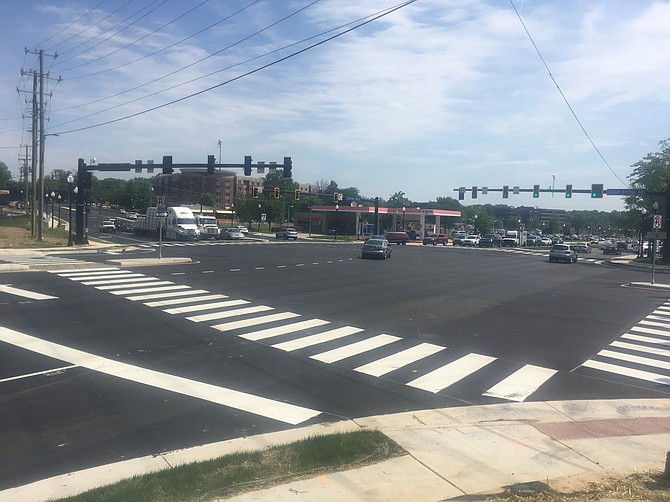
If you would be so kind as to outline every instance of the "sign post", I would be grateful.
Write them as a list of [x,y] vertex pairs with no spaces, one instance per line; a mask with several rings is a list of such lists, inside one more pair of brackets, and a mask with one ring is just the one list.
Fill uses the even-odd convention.
[[652,278],[651,283],[655,285],[655,272],[656,252],[656,248],[659,236],[659,229],[662,228],[662,222],[663,218],[662,215],[656,215],[656,213],[653,217],[653,228],[655,232],[654,238],[654,242],[652,248]]
[[157,196],[156,200],[157,204],[156,212],[156,216],[158,219],[159,246],[159,259],[162,259],[162,243],[163,223],[164,219],[167,215],[165,204],[165,196]]

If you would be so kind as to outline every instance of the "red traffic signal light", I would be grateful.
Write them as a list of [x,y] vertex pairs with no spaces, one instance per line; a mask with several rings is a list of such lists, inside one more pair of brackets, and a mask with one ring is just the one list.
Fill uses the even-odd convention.
[[279,187],[275,187],[274,190],[274,197],[275,199],[279,199],[280,197],[280,189]]

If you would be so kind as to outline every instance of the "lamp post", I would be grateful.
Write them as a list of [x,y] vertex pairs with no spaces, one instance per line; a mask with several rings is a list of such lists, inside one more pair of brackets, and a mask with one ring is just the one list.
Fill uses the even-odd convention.
[[404,231],[406,230],[405,223],[405,214],[406,208],[404,205],[402,208],[402,230]]
[[51,227],[53,230],[54,226],[54,211],[55,195],[56,195],[54,191],[51,191],[50,195],[51,199]]
[[58,227],[62,226],[61,225],[61,200],[62,198],[60,192],[57,196],[58,204]]
[[72,225],[71,227],[72,219],[72,200],[73,194],[72,185],[74,181],[74,178],[72,174],[68,174],[67,178],[68,188],[68,240],[67,247],[73,247],[72,234]]
[[[658,239],[658,235],[659,229],[655,227],[655,234],[653,243],[652,248],[652,278],[651,283],[654,284],[655,282],[655,272],[656,252],[656,248]],[[659,206],[658,202],[655,201],[652,206],[654,212],[654,216],[656,216]]]
[[339,209],[339,204],[336,204],[335,207],[336,212],[335,227],[334,240],[337,240],[338,223]]
[[642,220],[642,224],[640,233],[640,237],[638,243],[638,255],[640,258],[644,257],[644,246],[645,236],[644,234],[645,230],[646,216],[648,211],[643,207],[641,210]]
[[221,156],[222,144],[222,140],[220,139],[218,140],[219,156],[219,164],[221,164]]
[[258,224],[258,228],[259,234],[261,231],[261,208],[262,206],[259,202],[258,206],[259,212]]

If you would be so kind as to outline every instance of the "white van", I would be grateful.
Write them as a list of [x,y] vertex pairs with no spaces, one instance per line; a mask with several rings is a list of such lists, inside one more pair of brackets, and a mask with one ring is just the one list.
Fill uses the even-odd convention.
[[197,225],[196,220],[191,210],[185,207],[169,207],[167,211],[167,226],[165,232],[166,239],[183,240],[196,240],[200,237],[200,232]]

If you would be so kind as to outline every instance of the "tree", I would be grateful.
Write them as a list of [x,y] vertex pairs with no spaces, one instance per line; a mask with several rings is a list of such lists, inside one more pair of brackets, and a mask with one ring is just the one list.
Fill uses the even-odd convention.
[[[633,171],[628,177],[632,188],[643,188],[649,191],[664,191],[670,187],[670,138],[660,142],[661,152],[649,153],[641,160],[632,165]],[[636,196],[630,196],[625,199],[626,206],[630,209],[640,209],[644,207],[650,212],[653,202],[658,202],[660,207],[659,214],[665,214],[665,201],[661,200],[657,197],[649,196],[640,197]]]
[[4,162],[0,162],[0,186],[1,188],[5,188],[9,183],[11,181],[12,177],[11,173],[8,167]]
[[387,201],[388,207],[392,207],[399,208],[404,206],[408,201],[405,197],[405,192],[399,191],[394,194],[390,196],[389,200]]

